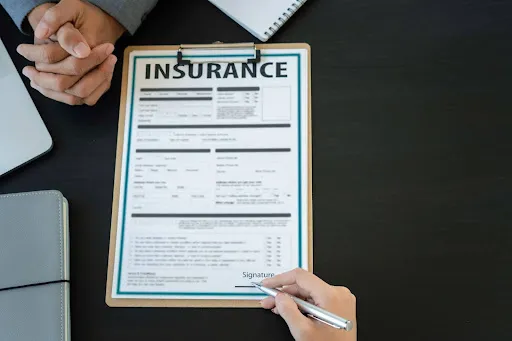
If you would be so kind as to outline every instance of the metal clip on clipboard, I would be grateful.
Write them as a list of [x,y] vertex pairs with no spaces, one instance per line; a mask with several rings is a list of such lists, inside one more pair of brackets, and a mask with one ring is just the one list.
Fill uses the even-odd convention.
[[[180,45],[177,54],[177,64],[181,66],[181,65],[185,65],[196,64],[207,62],[216,63],[258,63],[261,61],[261,52],[254,43],[245,43],[225,44],[220,42],[216,42],[213,44],[186,44]],[[183,50],[191,50],[195,51],[200,50],[250,50],[254,51],[252,58],[250,57],[246,60],[239,60],[221,59],[217,60],[213,59],[209,59],[206,61],[196,61],[192,59],[185,59]]]

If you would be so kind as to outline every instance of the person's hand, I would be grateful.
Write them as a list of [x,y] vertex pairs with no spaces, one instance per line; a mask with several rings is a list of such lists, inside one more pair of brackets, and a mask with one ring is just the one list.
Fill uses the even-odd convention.
[[28,19],[36,34],[33,45],[29,44],[23,44],[18,47],[18,52],[31,61],[35,62],[35,67],[26,67],[23,72],[31,81],[31,86],[47,97],[72,105],[86,104],[93,105],[109,88],[117,58],[111,54],[114,48],[113,43],[124,33],[124,28],[113,18],[98,8],[88,3],[77,0],[62,0],[58,5],[46,4],[38,6],[29,14]]
[[263,286],[271,288],[281,288],[282,291],[310,302],[318,306],[353,322],[355,327],[350,331],[340,330],[314,320],[303,315],[298,308],[295,302],[286,294],[278,294],[276,298],[268,297],[261,301],[262,308],[271,309],[276,314],[281,316],[286,322],[294,339],[298,341],[356,341],[357,337],[356,328],[356,299],[349,289],[342,287],[338,287],[329,285],[313,274],[301,269],[294,270],[262,281]]
[[124,32],[124,27],[115,19],[99,8],[85,1],[77,0],[61,0],[58,4],[48,9],[38,23],[34,30],[34,36],[38,39],[49,39],[53,34],[57,34],[57,39],[64,49],[73,55],[74,47],[78,47],[85,55],[77,57],[86,57],[87,53],[87,47],[80,47],[80,44],[85,42],[77,40],[76,30],[80,33],[90,47],[94,47],[104,43],[115,43]]

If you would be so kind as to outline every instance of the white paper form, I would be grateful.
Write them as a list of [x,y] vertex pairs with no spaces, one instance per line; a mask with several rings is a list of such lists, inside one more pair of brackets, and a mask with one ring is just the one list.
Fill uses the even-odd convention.
[[[308,188],[309,184],[308,147],[308,56],[306,50],[262,50],[262,60],[259,64],[207,62],[213,56],[197,51],[188,57],[205,59],[206,63],[178,66],[175,51],[137,51],[130,54],[127,99],[113,286],[112,298],[196,299],[261,299],[262,295],[249,284],[297,267],[308,268]],[[221,58],[248,57],[235,51],[226,51],[221,55],[215,55],[215,61]]]

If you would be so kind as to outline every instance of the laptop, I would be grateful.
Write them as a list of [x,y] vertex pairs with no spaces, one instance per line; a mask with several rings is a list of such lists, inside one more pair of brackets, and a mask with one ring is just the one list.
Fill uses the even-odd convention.
[[33,160],[49,151],[53,145],[51,137],[38,112],[13,63],[4,45],[0,38],[0,176],[5,174]]

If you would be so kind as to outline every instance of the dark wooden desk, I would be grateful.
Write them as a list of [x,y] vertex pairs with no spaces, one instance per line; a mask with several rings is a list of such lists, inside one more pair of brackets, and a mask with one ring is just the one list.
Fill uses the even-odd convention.
[[[512,3],[504,1],[464,0],[442,1],[366,0],[362,1],[312,0],[274,37],[273,42],[308,42],[312,45],[314,155],[315,272],[329,282],[349,286],[358,297],[359,340],[512,340],[512,115]],[[73,108],[53,102],[30,90],[36,104],[56,143],[51,154],[0,180],[0,193],[59,188],[71,203],[72,340],[140,341],[145,340],[291,340],[283,321],[263,310],[108,309],[104,301],[120,85],[120,64],[110,92],[93,108]],[[162,1],[135,36],[118,44],[118,57],[127,44],[164,44],[254,41],[253,37],[206,1]],[[16,44],[30,39],[19,34],[5,13],[0,9],[0,33],[19,70],[26,64],[15,52]]]

